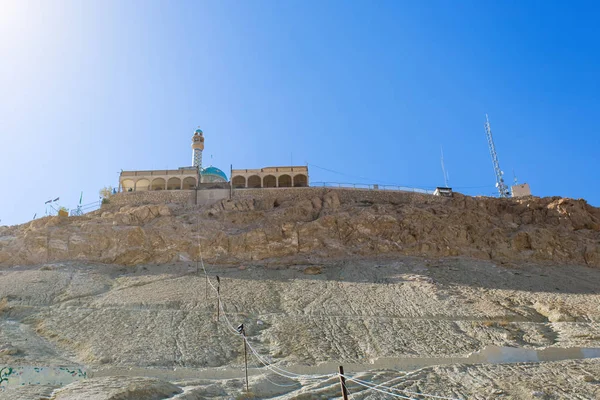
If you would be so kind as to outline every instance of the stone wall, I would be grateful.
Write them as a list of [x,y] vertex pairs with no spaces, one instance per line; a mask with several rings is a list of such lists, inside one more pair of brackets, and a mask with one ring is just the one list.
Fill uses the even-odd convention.
[[214,203],[219,200],[228,199],[230,195],[230,189],[211,189],[209,190],[198,190],[196,195],[195,204],[200,205],[209,205]]
[[[233,189],[233,199],[256,199],[270,202],[321,197],[326,193],[334,191],[342,204],[359,202],[368,203],[396,203],[401,204],[414,203],[429,204],[449,201],[450,199],[427,194],[399,191],[340,188],[308,187],[304,188],[268,188],[246,189]],[[229,198],[230,189],[211,189],[207,190],[152,191],[119,193],[110,197],[110,203],[119,206],[129,205],[136,206],[148,204],[166,204],[173,203],[191,206],[196,205],[209,205],[217,201]]]
[[205,189],[203,190],[182,190],[129,192],[118,193],[110,197],[110,205],[124,206],[127,205],[136,206],[150,204],[167,204],[172,203],[190,206],[195,205],[208,205],[223,199],[229,198],[230,193],[230,189]]
[[402,191],[381,190],[338,188],[309,187],[305,188],[272,188],[250,189],[233,189],[233,199],[260,199],[266,201],[285,201],[297,199],[310,199],[316,197],[320,197],[329,192],[336,192],[341,204],[361,202],[375,204],[378,203],[396,203],[400,204],[415,203],[420,203],[424,204],[449,202],[450,199],[426,194]]
[[195,190],[162,190],[158,191],[148,191],[128,192],[118,193],[110,197],[110,204],[121,206],[130,205],[135,206],[147,204],[162,204],[175,203],[187,205],[193,205],[195,198]]

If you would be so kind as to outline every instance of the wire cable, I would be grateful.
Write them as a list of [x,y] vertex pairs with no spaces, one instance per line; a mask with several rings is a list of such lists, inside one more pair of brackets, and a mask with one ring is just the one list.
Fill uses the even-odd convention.
[[[220,293],[210,279],[208,273],[204,264],[200,244],[199,235],[198,237],[199,259],[204,273],[212,289],[216,292],[220,309],[223,313],[224,320],[226,321],[226,325],[234,335],[242,337],[245,342],[248,346],[255,357],[268,369],[274,373],[289,379],[296,379],[313,380],[329,378],[337,374],[315,375],[296,374],[290,371],[283,369],[264,361],[263,359],[250,343],[246,337],[238,332],[229,319],[225,310],[223,301],[222,301]],[[199,227],[199,217],[198,219],[198,229]]]
[[[359,179],[364,181],[377,182],[387,185],[391,186],[408,187],[410,188],[416,185],[404,185],[394,184],[380,180],[351,175],[323,167],[319,166],[315,164],[310,163],[307,165],[326,171],[351,178]],[[482,185],[480,186],[463,186],[453,187],[453,189],[474,189],[493,188],[495,185]],[[424,188],[431,189],[438,186],[425,185]]]
[[371,179],[358,176],[355,176],[344,173],[326,168],[313,164],[307,164],[310,166],[315,167],[319,169],[337,174],[351,178],[360,179],[360,180],[377,182],[385,184],[390,184],[387,182],[383,182],[385,181]]
[[354,398],[353,397],[348,388],[345,382],[342,383],[342,384],[344,388],[350,399]]
[[374,386],[368,385],[360,382],[355,379],[352,378],[345,375],[339,375],[343,376],[346,380],[354,382],[361,386],[368,388],[370,390],[374,390],[381,393],[389,395],[393,397],[406,399],[411,400],[419,400],[414,398],[404,396],[390,392],[379,389],[378,390],[378,385]]
[[409,394],[426,397],[447,400],[457,400],[459,399],[447,397],[434,395],[423,393],[414,392],[403,389],[396,388],[382,385],[383,384],[377,384],[377,385],[370,382],[364,381],[354,377],[355,381],[367,384],[372,384],[376,386],[377,387],[379,387],[390,390],[397,391]]
[[[222,312],[226,325],[233,334],[242,338],[251,351],[252,355],[270,371],[285,378],[296,380],[302,379],[307,380],[317,380],[328,379],[338,376],[342,376],[349,381],[354,382],[366,388],[398,398],[402,398],[410,400],[418,400],[413,398],[404,396],[387,391],[381,389],[387,389],[420,396],[446,400],[459,400],[452,398],[413,392],[405,390],[372,383],[337,373],[333,374],[317,375],[297,374],[266,362],[256,349],[251,345],[246,336],[240,333],[233,325],[228,317],[219,291],[211,281],[203,261],[199,235],[198,236],[198,246],[200,263],[206,278],[212,289],[216,292],[218,300],[219,307]],[[279,384],[272,381],[265,375],[265,379],[276,386],[285,387],[291,387],[297,384],[287,385]],[[350,394],[346,384],[343,384],[346,391]],[[199,271],[198,266],[198,260],[196,260],[196,270]],[[199,217],[198,219],[198,230],[199,228]]]

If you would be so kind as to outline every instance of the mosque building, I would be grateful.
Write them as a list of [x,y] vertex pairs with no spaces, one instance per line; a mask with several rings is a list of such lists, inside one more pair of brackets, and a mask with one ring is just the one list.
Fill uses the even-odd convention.
[[229,188],[232,184],[233,188],[264,188],[287,187],[308,187],[308,166],[293,166],[267,167],[259,169],[231,169],[233,179],[230,183],[227,176],[222,170],[211,165],[203,169],[202,160],[202,155],[204,148],[204,136],[202,130],[197,128],[192,137],[192,166],[169,170],[149,170],[121,171],[119,182],[119,192],[133,192],[155,190],[186,190],[220,188]]

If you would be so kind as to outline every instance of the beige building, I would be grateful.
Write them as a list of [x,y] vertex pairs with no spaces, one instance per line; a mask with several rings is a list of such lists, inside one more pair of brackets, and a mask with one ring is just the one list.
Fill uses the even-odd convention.
[[227,183],[228,179],[225,173],[216,167],[210,166],[206,168],[202,168],[202,152],[204,149],[204,139],[202,130],[198,128],[194,133],[191,144],[192,150],[192,160],[193,166],[180,168],[175,170],[148,170],[122,171],[120,175],[119,184],[119,192],[129,192],[153,190],[189,190],[198,188],[203,183],[209,184],[220,183]]
[[[119,192],[130,192],[155,190],[184,190],[214,188],[217,184],[222,188],[229,187],[227,175],[221,170],[212,166],[202,168],[202,153],[204,149],[204,138],[202,130],[196,129],[192,138],[192,160],[193,166],[170,170],[146,170],[122,171],[119,180]],[[308,187],[308,166],[287,166],[285,167],[269,167],[258,169],[241,169],[233,170],[231,183],[236,188]]]
[[233,169],[231,182],[234,188],[264,188],[287,187],[307,187],[309,184],[308,166],[285,166],[283,167],[267,167],[259,169]]
[[522,183],[524,184],[520,184],[511,186],[512,196],[513,197],[520,197],[531,196],[531,191],[530,186],[526,183]]
[[198,170],[194,167],[186,167],[175,170],[122,171],[120,175],[119,186],[119,192],[145,191],[150,190],[187,190],[195,188],[198,183]]

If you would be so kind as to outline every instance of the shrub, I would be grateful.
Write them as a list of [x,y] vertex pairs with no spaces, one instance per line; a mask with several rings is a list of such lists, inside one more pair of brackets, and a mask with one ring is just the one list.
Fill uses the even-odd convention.
[[113,194],[113,190],[112,186],[105,186],[104,188],[100,189],[99,193],[102,198],[105,199],[109,199],[112,195]]

